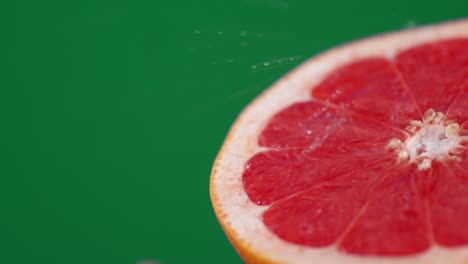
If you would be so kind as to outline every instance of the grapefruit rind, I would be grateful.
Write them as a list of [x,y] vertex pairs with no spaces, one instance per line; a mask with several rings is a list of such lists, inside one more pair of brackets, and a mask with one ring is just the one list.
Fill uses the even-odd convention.
[[266,228],[262,220],[262,214],[269,206],[259,206],[250,201],[243,188],[242,177],[245,163],[253,154],[266,149],[257,145],[258,136],[271,117],[280,110],[294,103],[310,100],[310,89],[320,82],[330,72],[342,65],[358,60],[376,56],[392,59],[399,51],[428,42],[460,37],[468,37],[468,19],[411,29],[403,31],[385,34],[347,44],[323,53],[305,62],[272,85],[243,110],[231,128],[215,161],[210,178],[210,195],[215,213],[228,238],[243,260],[248,263],[343,263],[347,264],[370,263],[414,264],[457,263],[468,263],[468,247],[448,248],[433,245],[430,250],[420,254],[400,257],[360,256],[345,253],[340,251],[334,246],[315,248],[293,244],[280,239]]

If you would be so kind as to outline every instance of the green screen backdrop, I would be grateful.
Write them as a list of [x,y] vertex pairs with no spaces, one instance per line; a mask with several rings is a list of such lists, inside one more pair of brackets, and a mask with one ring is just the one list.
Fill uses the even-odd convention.
[[226,239],[214,216],[209,199],[208,185],[211,166],[230,125],[244,106],[278,78],[311,56],[336,45],[382,32],[460,18],[467,16],[468,4],[465,0],[425,1],[307,1],[278,0],[188,1],[91,0],[71,1],[48,0],[40,1],[21,0],[0,2],[0,263],[17,264],[150,263],[242,263]]

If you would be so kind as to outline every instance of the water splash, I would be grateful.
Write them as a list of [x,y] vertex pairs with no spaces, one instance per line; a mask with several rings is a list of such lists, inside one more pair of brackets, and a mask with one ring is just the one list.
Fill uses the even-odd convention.
[[259,62],[255,64],[250,66],[250,67],[253,72],[265,70],[271,68],[282,66],[288,64],[294,64],[298,62],[304,56],[298,55],[294,55],[296,56],[291,56],[287,57],[277,58],[265,61]]

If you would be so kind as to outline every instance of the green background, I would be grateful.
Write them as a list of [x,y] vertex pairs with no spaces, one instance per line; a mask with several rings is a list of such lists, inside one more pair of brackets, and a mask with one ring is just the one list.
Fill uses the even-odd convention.
[[162,263],[241,263],[216,221],[209,200],[208,187],[211,165],[229,127],[241,109],[272,82],[309,57],[338,44],[381,32],[463,17],[467,15],[468,5],[466,1],[329,1],[251,0],[219,1],[123,1],[119,0],[43,1],[24,0],[0,4],[0,225],[0,263],[142,263],[146,260]]

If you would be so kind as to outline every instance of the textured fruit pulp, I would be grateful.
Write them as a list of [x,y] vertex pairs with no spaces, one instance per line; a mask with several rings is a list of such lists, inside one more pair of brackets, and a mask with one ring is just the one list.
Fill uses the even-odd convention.
[[444,113],[444,120],[456,121],[461,127],[460,134],[466,136],[468,129],[468,39],[452,39],[421,45],[401,52],[392,59],[380,57],[367,58],[341,67],[332,72],[319,84],[311,89],[311,98],[307,101],[293,104],[273,116],[258,138],[258,144],[269,149],[256,154],[247,161],[242,177],[245,191],[252,202],[268,207],[263,216],[263,222],[269,230],[285,241],[312,247],[336,246],[339,250],[354,254],[400,256],[424,252],[433,245],[445,247],[468,245],[468,152],[465,141],[461,143],[462,151],[457,159],[433,160],[429,169],[419,170],[415,162],[398,162],[397,154],[386,149],[389,139],[394,138],[404,141],[410,136],[405,129],[412,120],[423,120],[424,112],[429,109]]

